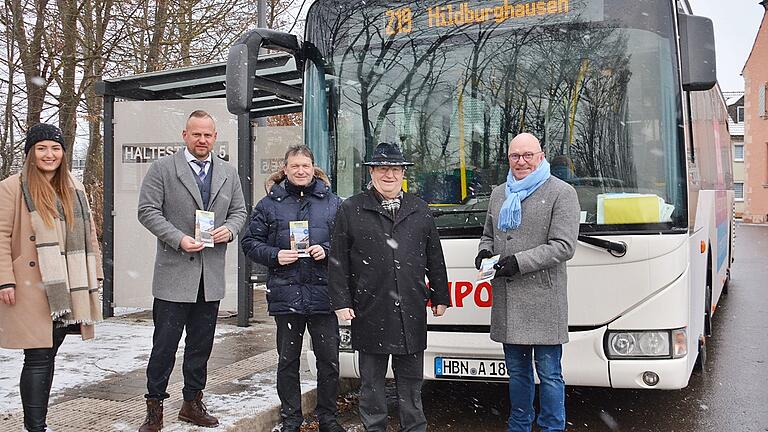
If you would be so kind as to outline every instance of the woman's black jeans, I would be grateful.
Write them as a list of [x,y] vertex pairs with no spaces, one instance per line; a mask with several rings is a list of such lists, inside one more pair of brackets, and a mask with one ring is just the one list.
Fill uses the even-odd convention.
[[28,432],[43,432],[47,429],[46,419],[50,392],[53,379],[55,356],[69,329],[67,326],[59,327],[54,322],[53,335],[53,347],[47,348],[24,349],[24,361],[20,381],[20,391],[24,415],[24,426]]

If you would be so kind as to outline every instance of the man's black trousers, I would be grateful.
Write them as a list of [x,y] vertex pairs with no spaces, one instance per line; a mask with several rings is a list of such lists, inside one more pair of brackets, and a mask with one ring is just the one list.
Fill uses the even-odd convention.
[[277,378],[277,389],[281,404],[281,416],[284,425],[299,426],[303,420],[301,408],[301,393],[299,372],[303,338],[305,329],[309,329],[314,353],[316,357],[317,375],[317,404],[315,410],[319,423],[323,425],[336,421],[337,411],[336,401],[338,390],[339,362],[339,350],[338,322],[335,314],[317,314],[313,315],[291,314],[275,315],[277,330],[277,348],[279,356]]
[[[395,379],[398,402],[399,432],[426,432],[427,423],[423,410],[421,395],[421,391],[423,379],[423,350],[414,354],[392,355],[392,368]],[[358,352],[361,381],[359,407],[360,417],[366,432],[385,432],[387,426],[386,376],[390,354],[383,354]]]
[[153,346],[147,369],[147,393],[145,397],[149,399],[165,399],[170,396],[166,391],[170,376],[173,370],[177,351],[182,332],[186,329],[186,333],[182,371],[184,379],[183,398],[188,401],[194,400],[197,393],[205,388],[207,379],[207,364],[212,349],[219,306],[219,301],[205,302],[204,293],[201,279],[196,303],[181,303],[155,299],[153,306],[153,319],[154,323]]

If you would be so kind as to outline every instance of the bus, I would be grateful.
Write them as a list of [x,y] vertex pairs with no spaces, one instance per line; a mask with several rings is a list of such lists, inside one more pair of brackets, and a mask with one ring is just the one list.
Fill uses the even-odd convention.
[[[319,165],[331,175],[333,191],[345,198],[362,191],[370,180],[364,162],[378,142],[396,142],[415,166],[407,169],[403,187],[430,204],[441,238],[449,275],[452,306],[442,318],[429,317],[424,379],[501,381],[507,378],[501,345],[489,339],[492,284],[477,281],[473,265],[492,187],[504,182],[508,171],[507,144],[517,133],[530,132],[540,139],[553,174],[574,186],[581,205],[579,242],[573,259],[568,262],[569,342],[564,346],[563,369],[566,384],[620,388],[675,389],[686,387],[694,369],[706,360],[706,336],[711,334],[716,307],[730,277],[733,236],[733,188],[730,141],[724,100],[716,81],[714,39],[711,20],[693,15],[688,0],[316,0],[308,10],[304,38],[265,29],[252,30],[230,49],[227,68],[227,103],[231,113],[248,114],[253,99],[255,63],[261,49],[291,52],[303,74],[303,141],[314,151]],[[343,377],[358,377],[356,355],[349,345],[349,328],[342,325],[340,370]],[[268,89],[289,98],[295,94],[274,82]]]

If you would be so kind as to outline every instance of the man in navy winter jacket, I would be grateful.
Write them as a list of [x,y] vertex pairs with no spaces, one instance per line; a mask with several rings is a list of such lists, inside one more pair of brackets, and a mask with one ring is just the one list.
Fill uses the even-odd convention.
[[[283,170],[272,175],[267,182],[267,195],[256,205],[247,231],[241,240],[244,253],[252,260],[268,267],[267,296],[269,314],[275,317],[277,328],[277,347],[279,355],[277,388],[281,403],[282,431],[298,431],[303,420],[299,376],[300,359],[304,330],[309,329],[317,359],[318,381],[318,395],[316,410],[321,432],[336,432],[344,430],[338,423],[336,402],[339,370],[338,321],[329,304],[327,281],[327,258],[334,219],[341,200],[330,191],[329,180],[323,171],[315,167],[313,153],[304,145],[290,147],[285,155]],[[297,230],[291,235],[291,222],[307,222],[309,239],[306,249],[299,251],[295,244],[304,240],[296,238]]]

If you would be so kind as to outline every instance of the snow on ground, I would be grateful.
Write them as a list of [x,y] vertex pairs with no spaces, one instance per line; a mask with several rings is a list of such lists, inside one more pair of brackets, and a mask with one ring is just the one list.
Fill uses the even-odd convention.
[[[233,426],[237,421],[254,415],[279,404],[279,400],[276,390],[275,371],[257,373],[248,378],[233,381],[235,384],[246,386],[249,390],[222,395],[206,392],[204,401],[210,412],[219,419],[220,425],[216,428],[206,429],[207,432],[224,431]],[[199,427],[182,423],[169,424],[167,421],[162,431],[169,432],[178,432],[199,431]],[[133,431],[136,427],[123,423],[116,423],[112,425],[116,431]],[[315,388],[316,384],[313,380],[301,380],[302,393]],[[176,418],[172,414],[170,418]]]
[[117,307],[113,308],[113,313],[115,317],[118,317],[135,313],[146,311],[147,310],[143,308],[127,307]]
[[[218,395],[210,393],[206,395],[206,405],[220,420],[219,430],[224,430],[234,425],[237,420],[254,415],[255,413],[262,412],[280,403],[276,389],[276,377],[274,371],[256,373],[249,378],[235,381],[235,383],[247,386],[248,390],[232,394]],[[316,382],[312,380],[301,380],[302,394],[316,387]],[[183,431],[188,430],[183,427],[179,429],[169,429],[169,431],[179,430]]]
[[[124,373],[145,367],[150,354],[153,329],[152,325],[130,324],[107,321],[96,325],[96,339],[84,341],[77,335],[67,335],[56,357],[56,365],[50,401],[55,401],[56,396],[63,394],[66,390],[80,386],[93,384],[116,374]],[[21,410],[21,402],[19,394],[19,378],[23,363],[23,351],[0,349],[0,413]],[[216,337],[235,332],[242,331],[238,328],[231,326],[217,326]],[[179,354],[184,344],[184,336],[181,337]]]

